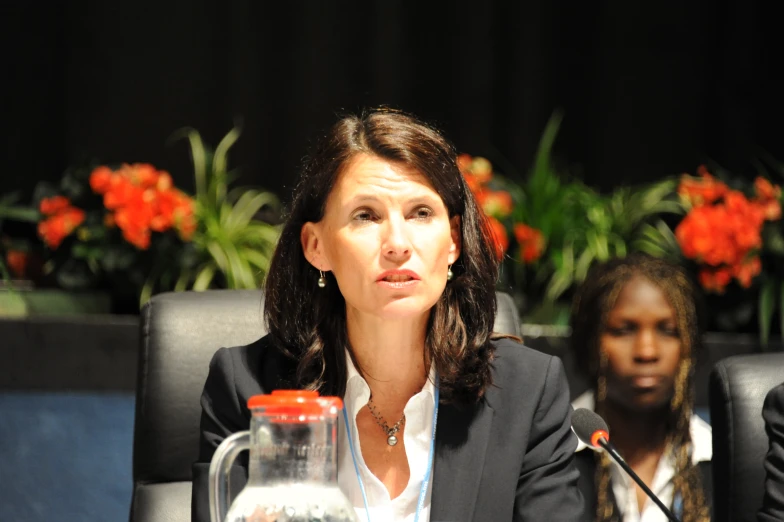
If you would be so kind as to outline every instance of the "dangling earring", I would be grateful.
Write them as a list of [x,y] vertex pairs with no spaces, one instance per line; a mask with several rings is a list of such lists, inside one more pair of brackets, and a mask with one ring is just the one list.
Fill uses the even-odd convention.
[[451,263],[448,267],[447,276],[447,280],[450,281],[454,278],[454,274],[452,270],[451,269]]
[[319,269],[320,276],[317,283],[319,287],[320,288],[324,288],[326,285],[326,279],[323,272],[320,270]]

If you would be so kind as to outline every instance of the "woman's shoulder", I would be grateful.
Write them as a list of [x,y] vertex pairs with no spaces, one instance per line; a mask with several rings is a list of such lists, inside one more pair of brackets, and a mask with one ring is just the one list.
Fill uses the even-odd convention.
[[566,398],[568,402],[568,387],[562,363],[559,358],[530,348],[515,340],[506,338],[502,338],[491,341],[495,348],[493,363],[493,386],[488,392],[488,399],[492,398],[495,402],[504,404],[509,402],[519,404],[539,400],[545,395],[566,393]]
[[220,348],[213,356],[210,365],[210,374],[217,373],[227,375],[240,388],[248,387],[252,389],[269,390],[291,387],[296,366],[295,361],[280,350],[271,336],[268,334],[247,345]]
[[769,390],[765,398],[764,405],[766,409],[774,410],[780,412],[784,412],[784,382],[783,382]]
[[491,341],[495,349],[493,364],[496,373],[502,376],[520,377],[522,375],[542,375],[547,373],[549,368],[552,364],[561,365],[561,360],[556,357],[528,347],[514,339],[508,338],[499,338]]

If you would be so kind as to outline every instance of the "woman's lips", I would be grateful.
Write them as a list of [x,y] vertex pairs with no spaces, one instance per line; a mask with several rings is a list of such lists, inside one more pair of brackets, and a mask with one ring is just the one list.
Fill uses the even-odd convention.
[[381,283],[387,283],[394,284],[407,283],[420,280],[419,275],[414,271],[406,269],[399,269],[395,270],[388,270],[378,275],[376,282]]
[[641,389],[650,389],[655,388],[660,385],[662,381],[662,377],[653,375],[654,376],[636,376],[631,378],[631,383],[634,388]]
[[391,280],[382,279],[377,281],[380,286],[393,289],[403,289],[410,288],[418,284],[420,281],[416,279]]

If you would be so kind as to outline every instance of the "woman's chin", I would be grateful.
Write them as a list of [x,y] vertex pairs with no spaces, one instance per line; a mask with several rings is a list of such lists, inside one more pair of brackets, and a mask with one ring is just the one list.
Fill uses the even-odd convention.
[[379,315],[386,319],[395,320],[416,319],[429,313],[435,302],[427,301],[419,296],[406,296],[399,298],[390,300],[382,306]]

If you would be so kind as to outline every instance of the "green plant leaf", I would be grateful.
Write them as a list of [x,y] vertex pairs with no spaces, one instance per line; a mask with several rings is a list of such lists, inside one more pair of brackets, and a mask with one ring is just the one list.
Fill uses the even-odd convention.
[[216,265],[212,262],[206,264],[200,268],[192,286],[194,291],[203,291],[208,289],[216,273]]
[[18,206],[6,206],[0,203],[0,219],[8,219],[16,221],[35,223],[43,217],[37,209]]
[[607,239],[605,236],[601,236],[594,230],[589,230],[586,234],[586,238],[589,247],[593,252],[596,259],[600,261],[605,261],[610,258],[609,249],[607,243]]
[[10,281],[11,277],[10,273],[8,270],[3,258],[0,255],[0,275],[3,281]]
[[199,134],[195,129],[189,128],[183,128],[173,134],[169,139],[170,142],[184,138],[188,139],[191,149],[191,156],[194,168],[194,175],[197,198],[202,198],[206,195],[207,189],[207,161],[204,145]]
[[243,248],[240,254],[252,265],[266,274],[271,258],[261,251],[249,248]]
[[549,175],[551,171],[551,152],[563,117],[561,111],[555,111],[551,116],[546,125],[538,146],[534,162],[533,171],[530,176],[532,183],[541,185],[545,189],[549,188],[550,193],[556,192],[558,188],[558,179]]
[[562,272],[555,272],[549,282],[546,292],[546,296],[549,301],[555,301],[574,283],[570,273],[560,271]]
[[182,270],[178,277],[178,278],[173,288],[174,292],[178,292],[187,290],[189,281],[190,281],[192,275],[189,270]]
[[240,130],[235,126],[219,143],[215,150],[212,165],[213,170],[217,172],[226,172],[227,168],[227,161],[228,151],[238,139],[240,135]]
[[632,243],[633,250],[641,251],[657,257],[661,257],[669,259],[676,262],[682,262],[680,248],[673,232],[663,221],[658,220],[655,225],[646,223],[641,226],[638,234]]
[[218,242],[211,240],[206,245],[208,251],[214,260],[216,264],[218,269],[225,273],[229,271],[229,267],[230,263],[228,258],[225,252],[222,247]]
[[261,192],[254,190],[248,190],[240,196],[234,205],[226,219],[226,226],[234,228],[244,226],[251,222],[254,216],[265,206],[270,204],[274,204],[277,200],[276,196],[267,192]]
[[589,249],[584,249],[580,255],[577,262],[575,266],[575,271],[574,276],[576,282],[581,283],[586,279],[589,270],[591,266],[594,259],[593,252]]
[[777,283],[773,280],[769,280],[762,285],[759,297],[758,311],[759,315],[759,325],[760,341],[763,346],[767,346],[770,333],[772,316],[774,311],[775,304],[774,295],[774,289]]

